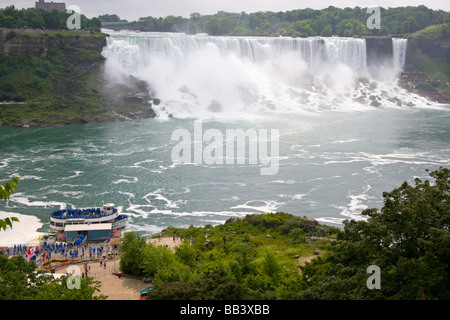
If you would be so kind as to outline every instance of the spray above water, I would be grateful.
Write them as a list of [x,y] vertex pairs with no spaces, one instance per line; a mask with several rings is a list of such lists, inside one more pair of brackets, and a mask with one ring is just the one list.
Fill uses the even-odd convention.
[[395,107],[427,103],[427,101],[397,86],[396,80],[405,62],[407,40],[394,39],[390,68],[381,68],[379,73],[368,71],[365,39],[331,37],[325,38],[212,37],[208,36],[160,33],[112,32],[103,53],[106,58],[106,74],[110,82],[123,82],[130,75],[149,83],[152,95],[161,99],[161,104],[154,107],[159,116],[208,118],[213,117],[223,118],[249,115],[332,110],[362,110],[375,107]]

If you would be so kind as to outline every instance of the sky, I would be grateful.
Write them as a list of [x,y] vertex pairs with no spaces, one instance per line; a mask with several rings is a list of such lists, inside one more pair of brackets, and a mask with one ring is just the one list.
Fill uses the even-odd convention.
[[[339,0],[229,0],[53,0],[55,2],[65,2],[67,6],[76,5],[81,9],[81,13],[90,18],[96,17],[102,14],[116,14],[123,19],[130,21],[138,20],[141,17],[165,17],[169,15],[180,16],[188,18],[190,14],[196,12],[202,15],[214,14],[222,10],[228,12],[234,12],[239,13],[243,11],[247,13],[262,11],[272,11],[276,12],[307,8],[318,9],[322,9],[331,5],[340,8],[350,7],[352,8],[358,6],[363,8],[371,6],[378,6],[386,8],[393,7],[417,6],[422,4],[432,9],[450,11],[450,0],[444,0]],[[34,7],[37,0],[0,0],[0,9],[13,4],[18,9]]]

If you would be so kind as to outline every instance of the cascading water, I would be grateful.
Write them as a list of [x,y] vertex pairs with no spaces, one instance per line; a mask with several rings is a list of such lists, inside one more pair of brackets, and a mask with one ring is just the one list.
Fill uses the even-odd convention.
[[393,57],[394,65],[398,70],[402,70],[405,64],[406,60],[407,39],[402,39],[394,38],[392,39],[393,51]]
[[396,77],[405,60],[406,40],[400,39],[393,40],[393,61],[397,67],[394,74],[381,82],[367,72],[366,44],[364,39],[330,37],[320,38],[214,37],[210,36],[158,33],[111,32],[104,55],[107,59],[106,72],[110,82],[122,81],[130,74],[149,83],[154,95],[161,99],[162,103],[155,107],[159,116],[190,117],[242,117],[246,115],[332,110],[356,110],[375,107],[395,107],[427,102],[419,97],[411,94],[396,85]]

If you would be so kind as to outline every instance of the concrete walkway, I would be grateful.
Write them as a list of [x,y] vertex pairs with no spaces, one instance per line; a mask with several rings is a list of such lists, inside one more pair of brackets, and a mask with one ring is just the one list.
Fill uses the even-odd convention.
[[106,260],[106,269],[104,266],[100,266],[100,261],[88,263],[88,269],[90,266],[90,271],[88,271],[88,276],[93,277],[97,281],[101,282],[100,292],[95,293],[96,296],[101,294],[108,296],[107,300],[139,300],[140,296],[140,291],[149,287],[149,283],[145,283],[141,280],[122,276],[120,278],[112,273],[119,271],[119,266],[120,260],[116,259],[114,260]]
[[[149,287],[152,283],[145,283],[141,280],[123,276],[120,278],[112,273],[119,272],[119,267],[120,259],[113,260],[106,260],[106,268],[100,265],[99,261],[88,263],[88,269],[90,265],[90,271],[88,271],[88,276],[94,277],[94,279],[101,282],[100,292],[99,292],[94,295],[98,295],[102,294],[108,296],[108,300],[140,300],[140,291]],[[180,245],[182,242],[180,238],[166,237],[161,237],[163,238],[149,239],[148,238],[147,243],[151,243],[157,246],[162,245],[174,250],[176,246]]]

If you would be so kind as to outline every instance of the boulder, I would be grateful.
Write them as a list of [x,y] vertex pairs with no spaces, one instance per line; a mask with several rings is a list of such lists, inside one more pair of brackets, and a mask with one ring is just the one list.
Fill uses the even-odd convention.
[[213,247],[214,245],[214,243],[210,240],[209,239],[205,241],[202,246],[205,248]]
[[237,217],[233,217],[229,218],[228,220],[226,220],[225,224],[234,223],[241,221],[241,219]]
[[308,217],[309,218],[305,218],[302,223],[302,228],[305,233],[314,232],[315,232],[319,224],[316,220]]

